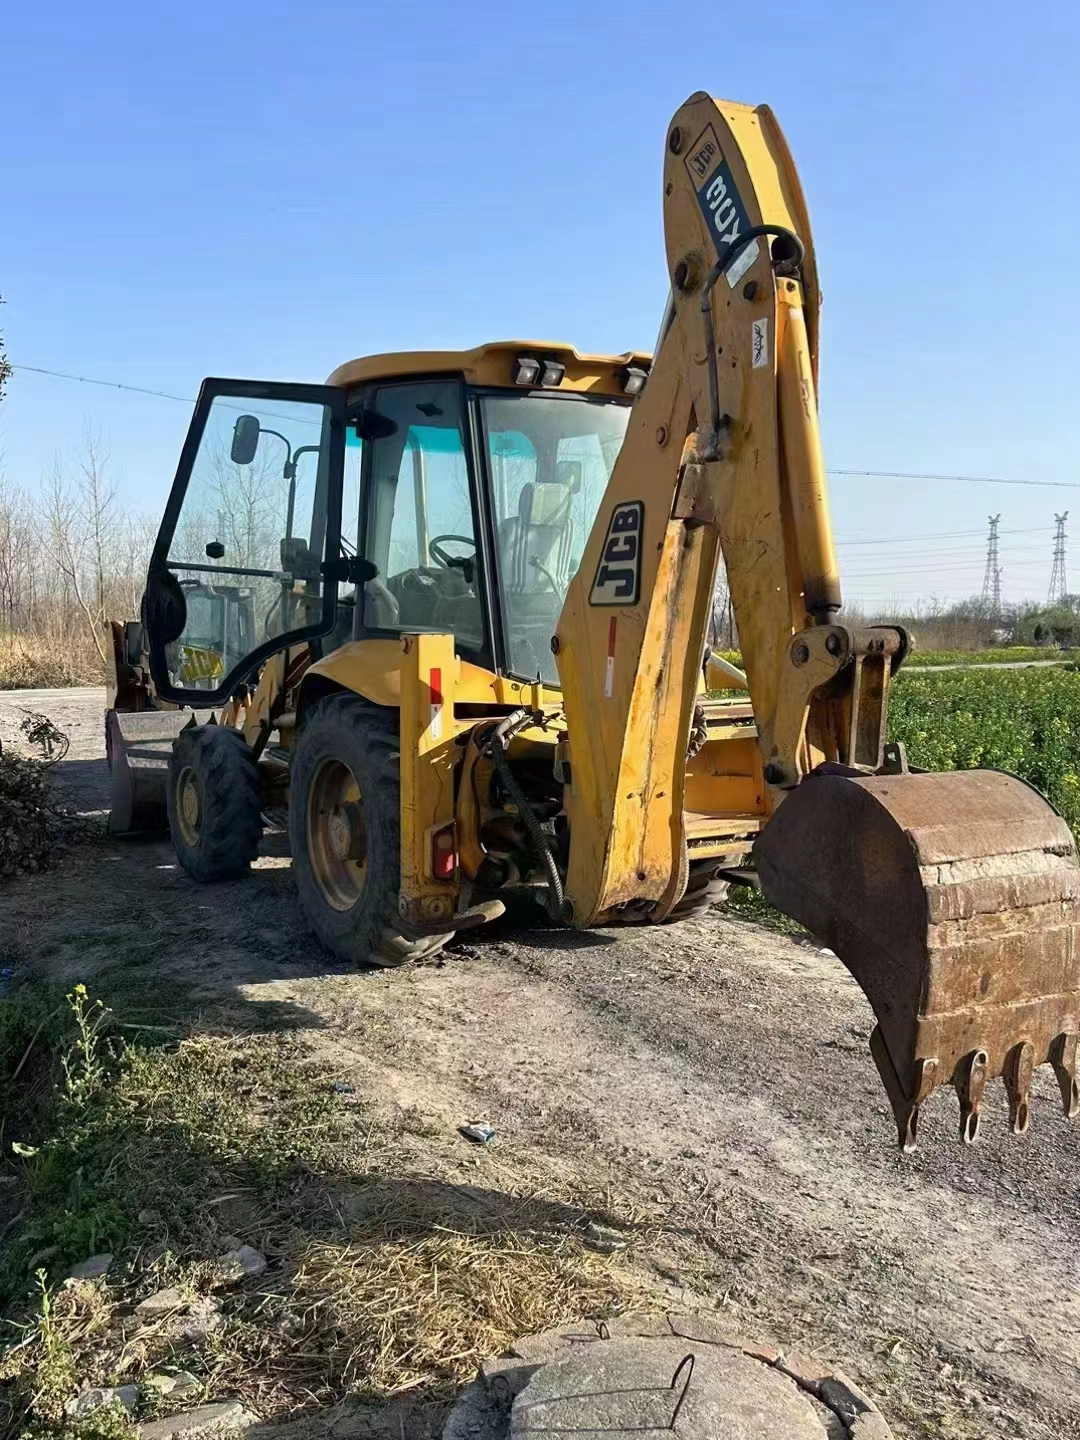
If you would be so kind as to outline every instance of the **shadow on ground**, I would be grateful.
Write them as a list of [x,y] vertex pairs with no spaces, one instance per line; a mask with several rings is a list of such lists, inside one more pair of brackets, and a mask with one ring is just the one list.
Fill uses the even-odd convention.
[[[166,836],[109,836],[102,825],[94,841],[77,845],[60,861],[60,869],[0,891],[0,927],[11,953],[24,955],[28,978],[43,977],[61,985],[81,980],[115,1007],[139,1009],[139,1017],[194,1025],[228,1023],[246,1031],[289,1024],[320,1026],[319,1017],[300,1006],[252,999],[245,990],[268,982],[324,978],[355,972],[324,949],[310,933],[292,883],[287,834],[279,827],[267,827],[251,876],[239,881],[200,886],[181,870]],[[615,944],[615,936],[554,926],[539,905],[519,900],[499,922],[457,936],[446,949],[446,962],[465,963],[526,934],[530,947],[555,951],[595,950]],[[104,759],[63,761],[53,770],[58,796],[78,812],[98,815],[108,806],[108,771]],[[382,972],[372,969],[356,978],[375,980]]]

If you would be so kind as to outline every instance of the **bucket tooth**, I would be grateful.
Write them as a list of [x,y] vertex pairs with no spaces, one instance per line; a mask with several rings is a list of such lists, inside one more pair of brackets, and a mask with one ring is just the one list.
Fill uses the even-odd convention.
[[905,1088],[896,1072],[880,1025],[874,1027],[870,1037],[870,1050],[891,1103],[897,1124],[900,1148],[906,1153],[912,1153],[917,1147],[917,1131],[921,1104],[936,1086],[937,1059],[925,1058],[916,1062],[914,1084],[910,1092]]
[[1009,1051],[1003,1073],[1009,1104],[1011,1133],[1018,1136],[1026,1133],[1030,1123],[1030,1089],[1034,1067],[1034,1049],[1030,1042],[1025,1041],[1016,1045]]
[[955,1084],[960,1103],[960,1138],[964,1144],[973,1144],[978,1137],[981,1115],[981,1106],[986,1084],[989,1061],[986,1051],[980,1049],[971,1052],[960,1063]]
[[789,791],[754,843],[753,856],[766,899],[805,926],[836,954],[864,991],[878,1022],[870,1045],[907,1151],[915,1146],[919,1108],[937,1086],[953,1085],[960,1097],[962,1138],[970,1144],[977,1133],[985,1083],[1001,1076],[1009,1095],[1013,1134],[1024,1134],[1029,1122],[1031,1074],[1038,1065],[1050,1064],[1057,1075],[1067,1116],[1080,1115],[1076,1044],[1080,1033],[1080,876],[1075,841],[1066,823],[1034,789],[1013,776],[991,771],[862,775],[823,767]]
[[1078,1034],[1063,1033],[1055,1037],[1050,1050],[1050,1062],[1055,1072],[1061,1092],[1063,1108],[1066,1118],[1072,1120],[1080,1113],[1080,1084],[1076,1079]]

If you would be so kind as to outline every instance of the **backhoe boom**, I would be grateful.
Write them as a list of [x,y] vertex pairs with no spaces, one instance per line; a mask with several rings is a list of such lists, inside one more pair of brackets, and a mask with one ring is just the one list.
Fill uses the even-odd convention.
[[[887,747],[888,685],[909,649],[899,627],[849,628],[838,622],[840,587],[828,513],[816,397],[818,292],[808,216],[786,143],[769,109],[719,102],[699,93],[686,102],[668,128],[663,180],[666,247],[673,297],[656,357],[559,620],[554,644],[564,693],[572,774],[567,895],[576,925],[666,919],[682,896],[701,846],[730,837],[735,858],[751,848],[765,896],[828,942],[864,989],[879,1021],[870,1044],[906,1149],[914,1146],[920,1105],[937,1085],[953,1084],[960,1098],[962,1139],[975,1139],[986,1080],[1004,1078],[1014,1132],[1028,1128],[1031,1071],[1045,1061],[1055,1068],[1067,1116],[1080,1112],[1075,1063],[1080,1017],[1079,872],[1072,835],[1044,800],[1012,777],[993,774],[911,775],[899,747]],[[707,617],[722,554],[755,720],[763,783],[739,837],[736,816],[688,808],[688,754],[709,730],[700,692]]]

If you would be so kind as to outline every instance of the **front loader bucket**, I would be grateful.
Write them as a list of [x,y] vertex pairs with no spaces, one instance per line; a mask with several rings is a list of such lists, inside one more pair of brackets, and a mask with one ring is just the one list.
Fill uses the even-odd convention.
[[895,1113],[903,1149],[914,1149],[920,1105],[938,1085],[953,1084],[960,1098],[961,1136],[968,1143],[976,1138],[984,1084],[999,1075],[1006,1082],[1013,1133],[1024,1133],[1030,1120],[1029,1090],[1033,1068],[1047,1062],[1055,1069],[1067,1117],[1080,1113],[1076,1066],[1080,1011],[1080,870],[1070,829],[1038,792],[1013,776],[991,771],[859,776],[813,773],[784,799],[753,847],[765,898],[817,935],[839,956],[866,994],[878,1020],[870,1047]]
[[113,834],[162,833],[168,830],[166,807],[166,786],[173,741],[185,725],[192,722],[191,712],[178,710],[127,712],[111,709],[106,711],[106,749],[111,775],[111,802],[109,828]]

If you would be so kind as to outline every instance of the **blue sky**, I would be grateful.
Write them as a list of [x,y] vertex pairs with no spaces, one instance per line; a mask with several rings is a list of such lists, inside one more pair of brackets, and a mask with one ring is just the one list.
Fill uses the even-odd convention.
[[[1053,512],[1073,506],[1080,528],[1080,471],[1075,458],[1079,302],[1068,251],[1079,221],[1080,8],[1056,0],[1029,10],[995,1],[717,5],[551,0],[539,4],[198,0],[175,6],[60,1],[8,10],[4,22],[4,219],[0,231],[0,317],[11,361],[193,396],[203,374],[322,380],[345,357],[384,350],[465,346],[509,335],[568,339],[583,349],[617,351],[653,343],[666,290],[659,179],[667,119],[694,89],[773,107],[788,135],[809,201],[824,295],[821,402],[830,466],[1070,481],[1076,490],[837,477],[832,500],[849,594],[866,599],[978,590],[986,515],[1000,510],[1007,595],[1044,595],[1049,575]],[[156,512],[164,499],[188,417],[184,405],[17,371],[0,412],[0,442],[9,479],[32,487],[57,450],[74,453],[84,417],[104,432],[127,505]]]

